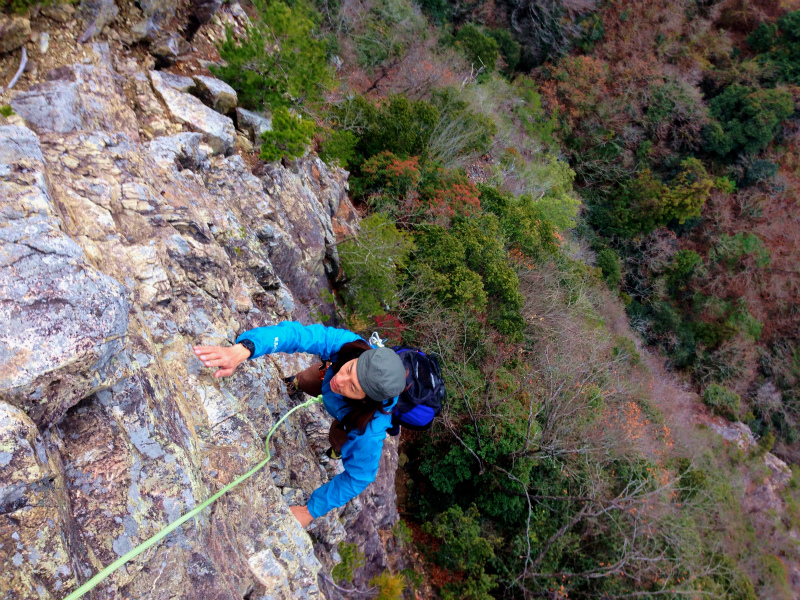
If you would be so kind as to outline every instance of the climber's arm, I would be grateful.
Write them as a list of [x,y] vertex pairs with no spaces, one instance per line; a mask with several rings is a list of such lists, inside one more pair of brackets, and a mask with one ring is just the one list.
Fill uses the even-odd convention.
[[311,325],[305,326],[296,322],[287,321],[274,326],[256,328],[242,333],[237,339],[237,344],[248,339],[254,346],[253,358],[269,353],[280,352],[290,353],[301,352],[320,355],[323,360],[327,360],[334,354],[346,343],[360,339],[358,335],[347,330],[333,328],[320,325]]
[[385,430],[375,431],[371,422],[363,435],[352,431],[348,435],[348,441],[342,446],[342,460],[345,471],[336,476],[329,482],[319,487],[312,493],[307,506],[311,515],[315,518],[323,515],[334,508],[342,506],[363,491],[376,477],[380,461],[385,434]]
[[256,328],[242,333],[237,340],[237,344],[231,347],[211,346],[194,346],[194,352],[206,367],[219,367],[214,376],[218,378],[231,375],[239,365],[247,359],[275,352],[305,352],[319,355],[326,361],[346,343],[360,339],[357,335],[349,331],[317,325],[305,326],[299,323],[287,321],[274,326]]

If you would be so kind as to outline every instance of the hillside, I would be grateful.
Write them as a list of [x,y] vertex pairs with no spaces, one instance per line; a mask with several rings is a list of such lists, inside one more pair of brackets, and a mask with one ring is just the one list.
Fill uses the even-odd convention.
[[319,406],[292,418],[273,440],[274,458],[265,470],[112,576],[88,597],[175,598],[614,598],[792,598],[800,594],[800,481],[795,474],[798,310],[797,183],[798,7],[768,3],[599,1],[473,2],[386,0],[116,3],[112,1],[36,6],[17,0],[0,12],[0,84],[14,86],[0,92],[0,179],[3,192],[3,334],[0,351],[0,598],[59,598],[262,459],[265,432],[295,403],[281,380],[314,359],[275,355],[226,380],[215,380],[192,355],[193,343],[231,344],[244,329],[289,319],[345,327],[437,353],[444,369],[449,399],[430,432],[404,432],[386,442],[379,479],[357,499],[302,531],[288,510],[341,468],[326,458],[328,419]]

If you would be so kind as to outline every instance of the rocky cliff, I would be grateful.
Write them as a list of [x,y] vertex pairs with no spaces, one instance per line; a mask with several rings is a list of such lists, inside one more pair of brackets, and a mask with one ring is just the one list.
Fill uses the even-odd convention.
[[[206,86],[204,102],[184,90],[180,79],[149,70],[145,61],[119,55],[102,42],[81,46],[82,61],[52,69],[37,82],[6,95],[17,114],[0,125],[0,568],[0,599],[62,598],[96,572],[179,517],[263,458],[263,439],[273,423],[294,404],[280,379],[308,365],[313,357],[277,355],[249,362],[231,378],[216,381],[192,354],[192,344],[230,344],[243,329],[294,319],[310,322],[333,309],[321,299],[330,274],[338,271],[335,231],[354,232],[358,220],[347,197],[347,172],[327,167],[312,154],[288,166],[261,164],[255,176],[235,148],[246,137],[245,118],[224,116],[232,107]],[[397,520],[393,484],[397,456],[393,438],[386,442],[379,480],[346,507],[315,521],[305,533],[288,510],[342,468],[324,461],[329,418],[318,405],[289,419],[273,438],[273,459],[269,466],[160,543],[120,569],[93,592],[92,598],[298,599],[322,597],[339,542],[348,537],[368,552],[373,572],[387,561],[378,531]]]

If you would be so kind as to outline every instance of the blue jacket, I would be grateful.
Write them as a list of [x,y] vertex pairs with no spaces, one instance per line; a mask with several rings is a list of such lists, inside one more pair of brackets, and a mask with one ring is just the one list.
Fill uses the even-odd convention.
[[[362,434],[357,431],[349,431],[341,452],[344,471],[314,491],[308,502],[309,511],[315,519],[336,507],[342,506],[360,493],[376,478],[386,431],[391,428],[391,415],[378,412]],[[255,348],[252,358],[275,352],[303,352],[320,355],[321,359],[335,361],[335,357],[342,345],[362,338],[350,331],[317,325],[305,326],[299,323],[286,321],[274,326],[256,328],[245,332],[237,338],[237,343],[245,339],[251,340]],[[323,379],[322,392],[324,407],[332,417],[341,421],[350,409],[341,396],[330,389],[330,381],[334,374],[329,367]],[[397,397],[384,403],[390,413],[397,401]]]

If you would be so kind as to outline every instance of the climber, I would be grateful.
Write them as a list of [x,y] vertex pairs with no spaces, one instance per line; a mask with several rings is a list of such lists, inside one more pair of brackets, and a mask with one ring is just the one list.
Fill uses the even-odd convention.
[[317,325],[305,326],[299,323],[286,321],[274,326],[256,328],[242,333],[232,347],[210,346],[194,346],[194,352],[206,367],[216,367],[215,377],[228,377],[245,360],[276,352],[302,352],[319,355],[323,361],[285,380],[290,392],[299,390],[311,395],[322,395],[325,408],[334,420],[330,428],[329,439],[335,458],[341,457],[344,471],[313,492],[306,506],[291,506],[291,511],[303,527],[334,508],[342,506],[360,493],[376,478],[386,431],[392,427],[392,410],[406,385],[406,370],[397,354],[389,348],[375,348],[350,331]]

